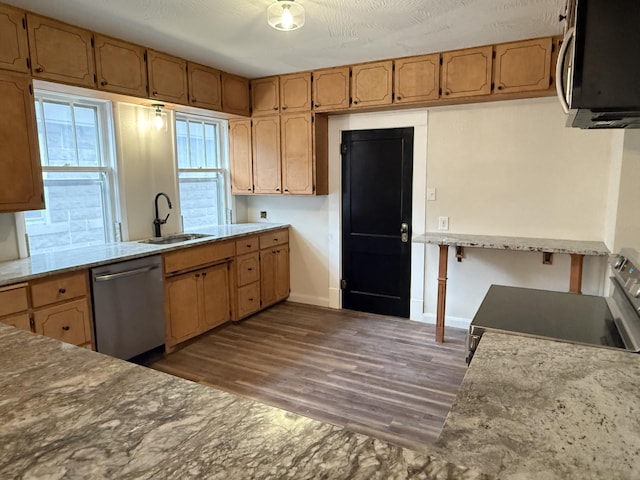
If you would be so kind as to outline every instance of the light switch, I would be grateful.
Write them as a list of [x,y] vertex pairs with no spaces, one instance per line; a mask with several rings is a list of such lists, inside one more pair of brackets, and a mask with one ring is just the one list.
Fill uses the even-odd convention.
[[438,220],[438,228],[439,230],[448,231],[449,227],[449,217],[444,216],[440,216]]
[[436,189],[434,188],[427,188],[427,200],[430,201],[435,201],[436,199]]

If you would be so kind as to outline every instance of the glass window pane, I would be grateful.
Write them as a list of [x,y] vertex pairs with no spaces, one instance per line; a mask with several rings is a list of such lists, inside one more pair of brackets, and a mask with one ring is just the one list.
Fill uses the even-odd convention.
[[190,144],[191,168],[205,168],[206,166],[204,143],[204,124],[197,122],[189,122],[189,138]]
[[95,107],[84,107],[74,106],[74,112],[76,141],[78,152],[79,166],[100,166],[102,163],[100,158],[98,133],[97,110]]
[[36,109],[36,116],[38,136],[40,156],[42,165],[48,165],[46,146],[46,142],[44,124],[44,120],[42,111],[43,107],[41,102],[36,102],[35,111]]
[[77,166],[75,143],[75,136],[73,130],[71,107],[63,104],[48,102],[43,102],[43,109],[46,134],[46,145],[48,161],[48,165],[53,166]]
[[176,120],[176,139],[178,164],[178,168],[190,168],[190,163],[188,147],[188,135],[187,122],[182,120]]
[[224,176],[217,172],[179,172],[179,179],[181,210],[185,231],[195,231],[201,228],[224,224],[224,207],[222,202],[224,189]]
[[206,166],[208,168],[218,168],[217,149],[217,126],[212,124],[205,124],[205,143],[206,157],[207,161]]
[[107,177],[102,173],[47,172],[43,173],[47,210],[25,213],[25,220],[31,254],[42,253],[62,248],[102,244],[108,240],[107,226],[110,219],[106,218],[107,204]]

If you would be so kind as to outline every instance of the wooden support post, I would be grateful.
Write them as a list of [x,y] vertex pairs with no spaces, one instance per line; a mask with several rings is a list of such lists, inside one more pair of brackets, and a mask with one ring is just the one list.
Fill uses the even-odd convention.
[[570,254],[571,260],[570,281],[570,285],[569,289],[570,293],[581,294],[582,277],[583,269],[583,264],[584,254]]
[[440,343],[444,343],[444,328],[446,295],[448,252],[448,245],[439,245],[439,259],[438,282],[437,312],[436,323],[436,341]]

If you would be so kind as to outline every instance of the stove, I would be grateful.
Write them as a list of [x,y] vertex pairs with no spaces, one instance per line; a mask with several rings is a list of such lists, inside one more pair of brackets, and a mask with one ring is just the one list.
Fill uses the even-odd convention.
[[467,337],[468,364],[471,360],[484,331],[521,335],[600,347],[620,349],[636,353],[640,352],[640,255],[633,249],[622,249],[619,255],[612,256],[610,262],[613,274],[610,278],[612,293],[610,297],[593,296],[496,285],[491,286],[471,323]]

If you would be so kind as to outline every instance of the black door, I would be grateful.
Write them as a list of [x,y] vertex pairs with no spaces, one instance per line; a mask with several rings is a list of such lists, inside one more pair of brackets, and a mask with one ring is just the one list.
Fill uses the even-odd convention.
[[408,318],[410,305],[410,277],[413,141],[413,128],[390,129],[342,132],[342,234],[343,308]]

